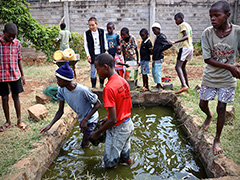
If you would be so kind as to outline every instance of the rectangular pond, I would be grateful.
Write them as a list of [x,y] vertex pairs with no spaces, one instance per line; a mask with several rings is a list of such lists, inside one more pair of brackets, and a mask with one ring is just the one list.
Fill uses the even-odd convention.
[[[87,149],[82,149],[80,145],[82,140],[82,135],[80,132],[78,122],[75,126],[60,151],[59,155],[48,169],[46,173],[42,176],[42,179],[65,179],[107,179],[111,180],[116,179],[130,179],[142,180],[149,179],[153,180],[166,179],[200,179],[207,178],[204,168],[199,159],[195,156],[193,148],[187,138],[176,119],[174,112],[170,107],[133,107],[131,116],[135,127],[131,142],[131,156],[133,160],[133,166],[126,166],[120,165],[115,169],[105,169],[103,162],[104,144],[100,144],[96,147],[92,146]],[[99,111],[100,118],[106,117],[107,113],[105,109],[101,108]]]

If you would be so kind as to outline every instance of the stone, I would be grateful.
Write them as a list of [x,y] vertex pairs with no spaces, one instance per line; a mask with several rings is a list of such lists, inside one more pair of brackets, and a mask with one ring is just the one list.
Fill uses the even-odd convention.
[[48,96],[42,93],[37,95],[36,96],[36,101],[39,103],[43,104],[47,104],[51,98],[51,97]]
[[198,92],[200,92],[201,85],[196,85],[194,89]]
[[173,84],[171,83],[163,83],[163,89],[165,89],[172,90],[173,88]]
[[48,112],[45,106],[41,104],[37,104],[28,108],[29,117],[30,117],[38,121],[39,121],[45,118],[48,114]]
[[232,125],[233,123],[233,121],[235,117],[235,111],[234,106],[227,106],[226,108],[225,119],[225,123]]

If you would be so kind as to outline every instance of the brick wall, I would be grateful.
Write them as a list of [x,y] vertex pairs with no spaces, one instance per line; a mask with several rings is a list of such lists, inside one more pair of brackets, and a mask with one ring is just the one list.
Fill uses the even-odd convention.
[[[178,28],[173,19],[174,15],[178,12],[184,13],[185,17],[185,21],[191,25],[193,29],[193,42],[199,42],[203,30],[210,25],[209,16],[209,8],[216,0],[141,0],[76,0],[78,1],[60,2],[31,2],[30,7],[32,16],[43,25],[52,24],[58,25],[64,14],[64,3],[67,3],[69,20],[69,30],[82,33],[88,29],[87,22],[90,16],[95,16],[98,20],[99,27],[106,29],[106,24],[111,21],[115,24],[116,32],[119,32],[122,27],[128,27],[130,31],[136,38],[140,38],[139,34],[140,28],[146,28],[150,31],[150,20],[154,18],[156,22],[160,22],[162,27],[162,32],[171,40],[177,39]],[[231,5],[232,15],[234,12],[234,0],[230,0],[228,1]],[[238,6],[238,24],[240,24],[240,3]],[[151,4],[155,5],[155,10],[153,13],[150,8]]]

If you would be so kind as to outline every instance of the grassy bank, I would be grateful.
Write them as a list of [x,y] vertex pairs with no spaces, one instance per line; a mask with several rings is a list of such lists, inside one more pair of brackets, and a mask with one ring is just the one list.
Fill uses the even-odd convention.
[[[54,73],[58,66],[51,64],[41,64],[43,65],[24,66],[24,70],[27,82],[26,81],[25,92],[20,95],[22,110],[22,120],[30,126],[31,130],[25,132],[16,127],[11,128],[0,134],[1,147],[0,150],[0,177],[14,170],[12,169],[12,165],[19,160],[28,155],[33,147],[34,143],[40,140],[42,135],[38,133],[40,129],[51,121],[58,107],[58,103],[50,102],[49,104],[45,105],[49,112],[48,117],[38,123],[32,119],[28,118],[28,114],[27,109],[36,103],[35,96],[43,90],[47,86],[51,84],[56,84]],[[227,156],[233,159],[236,163],[240,165],[240,145],[239,141],[240,117],[240,112],[238,111],[240,102],[240,83],[238,79],[238,87],[236,90],[235,102],[233,103],[236,113],[236,117],[232,125],[225,125],[221,137],[222,146]],[[205,116],[198,106],[199,101],[198,94],[194,89],[196,85],[201,83],[201,76],[190,80],[190,84],[191,88],[189,92],[179,95],[186,106],[191,109],[191,113],[200,117],[201,122],[204,122]],[[76,68],[77,77],[74,81],[89,87],[89,77],[90,71],[89,64],[85,61],[79,61]],[[165,62],[163,68],[169,68],[168,72],[164,72],[164,76],[174,72],[175,74],[175,56],[170,56],[165,58]],[[215,137],[216,125],[216,108],[217,100],[210,102],[210,108],[214,115],[213,122],[212,122],[208,131]],[[200,57],[195,57],[193,62],[189,62],[188,66],[193,68],[206,66]],[[10,95],[10,111],[12,123],[16,124],[16,115]],[[174,90],[180,89],[180,84],[178,78],[174,78],[172,74],[172,82],[174,86]],[[0,106],[0,126],[6,121],[2,110],[2,106]],[[154,85],[151,75],[149,75],[149,84]],[[139,81],[142,85],[141,75]]]

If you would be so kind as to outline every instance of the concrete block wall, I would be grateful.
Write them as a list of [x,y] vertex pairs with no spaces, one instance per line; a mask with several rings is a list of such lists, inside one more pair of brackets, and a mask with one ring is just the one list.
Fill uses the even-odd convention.
[[[112,21],[115,25],[116,32],[119,32],[122,27],[128,27],[130,31],[136,38],[140,38],[139,34],[140,28],[146,28],[151,32],[151,27],[150,20],[154,18],[156,22],[160,22],[162,29],[161,31],[167,36],[169,40],[174,40],[177,38],[178,28],[173,19],[174,15],[178,12],[184,13],[185,17],[185,21],[191,25],[193,29],[193,42],[199,42],[201,37],[202,32],[206,27],[210,26],[209,11],[210,5],[217,1],[213,0],[160,0],[108,0],[104,1],[104,0],[84,0],[66,1],[62,2],[55,0],[56,2],[31,2],[30,7],[32,16],[43,25],[51,25],[53,24],[58,25],[64,14],[64,3],[67,3],[69,20],[68,30],[83,34],[88,28],[87,21],[91,16],[95,16],[98,20],[98,27],[104,28],[106,32],[106,24]],[[234,13],[234,0],[229,0],[231,7],[232,13]],[[238,24],[240,24],[240,3],[238,6]],[[150,7],[153,3],[155,11],[152,13]]]

